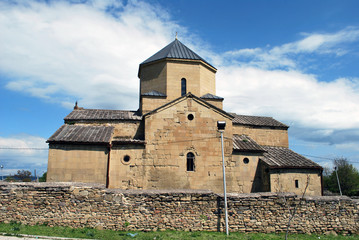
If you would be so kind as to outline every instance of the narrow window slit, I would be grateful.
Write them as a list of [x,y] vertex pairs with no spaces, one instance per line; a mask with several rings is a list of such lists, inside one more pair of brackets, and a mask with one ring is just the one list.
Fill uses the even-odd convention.
[[183,78],[181,80],[181,96],[182,96],[186,95],[187,91],[186,84],[186,80],[187,79]]
[[194,171],[195,166],[194,164],[195,156],[192,152],[188,152],[190,153],[187,153],[187,171]]

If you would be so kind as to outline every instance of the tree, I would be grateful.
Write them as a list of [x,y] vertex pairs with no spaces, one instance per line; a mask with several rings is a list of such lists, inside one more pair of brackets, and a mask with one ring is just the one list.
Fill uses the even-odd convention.
[[336,172],[337,172],[340,184],[341,190],[343,195],[352,196],[359,194],[359,173],[357,169],[351,164],[350,164],[346,158],[338,158],[334,160],[334,169],[330,173],[325,170],[323,178],[324,184],[324,188],[325,188],[332,192],[339,193],[339,189]]
[[16,181],[13,176],[7,176],[5,180],[7,182],[15,182]]
[[32,175],[30,171],[26,170],[19,170],[16,172],[18,173],[13,176],[17,179],[18,179],[23,182],[31,182],[31,175]]
[[39,178],[39,182],[46,182],[47,178],[47,172],[46,172],[42,175],[43,176]]

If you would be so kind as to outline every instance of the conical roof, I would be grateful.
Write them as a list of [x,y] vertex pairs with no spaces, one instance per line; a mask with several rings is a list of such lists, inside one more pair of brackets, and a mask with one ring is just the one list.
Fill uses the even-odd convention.
[[168,58],[173,59],[181,59],[196,60],[200,60],[206,63],[215,69],[217,69],[214,67],[182,43],[177,39],[175,39],[175,40],[159,51],[149,58],[143,62],[142,61],[141,65],[159,60]]

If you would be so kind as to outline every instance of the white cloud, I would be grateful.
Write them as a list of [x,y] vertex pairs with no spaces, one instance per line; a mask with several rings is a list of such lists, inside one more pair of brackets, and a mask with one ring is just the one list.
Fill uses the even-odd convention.
[[[105,102],[110,108],[137,108],[138,81],[137,74],[139,64],[171,41],[174,32],[179,29],[185,34],[186,30],[173,23],[167,16],[167,12],[143,2],[129,2],[125,5],[118,1],[91,1],[80,4],[71,4],[65,1],[55,1],[50,3],[31,1],[26,4],[19,2],[18,4],[0,3],[0,55],[0,70],[14,80],[7,83],[6,88],[17,91],[26,92],[34,96],[69,105],[69,103],[63,100],[67,96],[77,99],[86,106],[99,107]],[[105,10],[112,7],[117,9],[111,15]]]
[[16,170],[24,169],[33,171],[35,169],[39,171],[46,171],[47,160],[48,152],[48,146],[45,139],[41,137],[22,134],[23,135],[19,135],[7,137],[0,137],[0,164],[4,166],[3,171],[3,175],[14,174],[18,171]]
[[350,151],[352,151],[354,149],[359,149],[359,143],[357,142],[353,142],[349,143],[338,144],[335,146],[339,149]]
[[[41,137],[28,135],[17,135],[19,136],[14,136],[9,138],[1,137],[0,138],[0,146],[3,148],[21,148],[26,150],[19,150],[22,154],[26,154],[30,155],[36,153],[30,148],[47,148],[46,139],[45,139]],[[4,151],[1,148],[0,151]]]
[[291,69],[298,69],[298,62],[296,62],[294,56],[300,54],[316,53],[317,54],[333,54],[339,56],[346,54],[348,52],[342,44],[358,41],[359,37],[359,28],[353,27],[349,27],[334,33],[303,33],[304,38],[300,40],[278,46],[262,48],[246,49],[234,50],[226,52],[224,56],[229,61],[235,62],[241,60],[242,65],[256,66],[256,67],[273,69],[274,68],[283,67]]
[[[297,71],[267,70],[251,67],[222,67],[217,75],[217,81],[221,83],[217,85],[218,94],[225,97],[225,106],[232,111],[240,113],[260,115],[264,114],[275,117],[289,123],[293,122],[303,127],[323,129],[340,129],[359,128],[359,85],[359,79],[346,79],[342,78],[331,82],[320,82],[312,75],[304,74]],[[329,130],[322,130],[323,134],[327,134]]]
[[279,47],[276,47],[271,50],[274,54],[280,55],[294,53],[298,54],[299,53],[311,53],[315,52],[328,54],[329,53],[333,53],[338,55],[342,55],[343,51],[336,46],[343,43],[352,42],[358,40],[359,36],[359,29],[357,28],[349,27],[334,33],[326,34],[313,33],[313,34],[304,33],[305,38],[296,42],[285,44]]
[[254,56],[260,54],[262,54],[263,50],[260,48],[255,48],[253,49],[247,48],[238,50],[230,51],[229,51],[225,53],[227,56]]

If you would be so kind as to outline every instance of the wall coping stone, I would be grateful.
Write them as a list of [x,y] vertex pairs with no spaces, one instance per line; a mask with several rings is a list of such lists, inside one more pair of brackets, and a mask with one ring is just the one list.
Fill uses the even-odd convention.
[[[5,189],[30,189],[28,188],[45,189],[58,188],[72,191],[76,188],[85,188],[101,190],[107,194],[113,193],[117,194],[130,195],[176,195],[184,194],[191,195],[196,194],[217,196],[223,199],[223,194],[217,194],[210,190],[177,189],[157,190],[158,189],[144,190],[137,190],[133,189],[129,190],[119,189],[107,189],[104,184],[91,183],[69,182],[0,182],[0,188]],[[237,199],[266,199],[282,197],[289,198],[302,198],[295,193],[285,192],[276,193],[270,192],[259,192],[257,193],[227,193],[227,197],[234,200]],[[333,201],[346,201],[353,202],[359,205],[359,199],[353,199],[347,196],[304,196],[303,199],[307,201],[326,201],[324,202]]]
[[304,199],[308,201],[308,200],[315,201],[353,201],[355,202],[356,200],[351,198],[347,196],[304,196]]
[[133,189],[129,190],[117,189],[106,189],[106,192],[116,193],[120,193],[128,195],[164,195],[183,194],[214,194],[213,191],[209,190],[201,190],[183,189],[177,189],[159,190],[155,189],[145,190],[139,190]]
[[68,188],[73,187],[90,188],[94,188],[105,189],[105,185],[104,184],[90,183],[68,182],[0,182],[0,187],[11,188],[28,188],[32,187],[37,188]]

